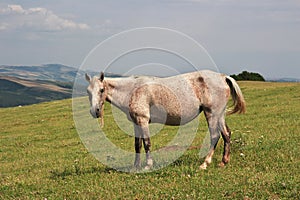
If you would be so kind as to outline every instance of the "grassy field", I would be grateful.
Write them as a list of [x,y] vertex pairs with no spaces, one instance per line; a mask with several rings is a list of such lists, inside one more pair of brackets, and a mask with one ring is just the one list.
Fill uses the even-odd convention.
[[[232,144],[231,163],[224,168],[219,168],[218,164],[222,157],[223,142],[219,142],[212,164],[206,171],[199,170],[199,164],[204,160],[199,157],[199,149],[189,150],[174,163],[165,168],[149,173],[129,173],[119,172],[103,165],[94,158],[84,147],[77,133],[72,117],[71,100],[63,100],[29,106],[0,109],[0,199],[300,199],[300,84],[294,83],[239,82],[247,102],[247,113],[243,115],[232,115],[227,118],[227,122],[232,130]],[[133,149],[134,139],[118,130],[110,114],[110,105],[106,106],[105,130],[110,133],[109,138],[116,144],[125,149]],[[161,132],[152,138],[153,147],[157,149],[172,137],[172,132],[177,130],[173,127],[165,127]],[[200,146],[207,130],[205,120],[201,114],[199,128],[192,145]],[[170,133],[168,138],[166,133]]]

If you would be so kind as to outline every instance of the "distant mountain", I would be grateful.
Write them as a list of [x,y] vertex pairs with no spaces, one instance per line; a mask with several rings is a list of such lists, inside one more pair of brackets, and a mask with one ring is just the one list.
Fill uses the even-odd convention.
[[278,79],[268,79],[268,81],[275,82],[300,82],[300,77],[299,79],[295,78],[282,78]]
[[28,80],[22,79],[15,77],[4,76],[0,76],[0,107],[8,107],[33,104],[47,101],[56,100],[60,99],[71,98],[72,94],[72,84],[63,83],[55,82],[44,80]]
[[[86,88],[88,84],[85,79],[85,71],[79,70],[75,68],[59,64],[45,64],[47,65],[35,66],[16,66],[0,65],[0,107],[7,107],[32,104],[47,101],[72,97],[73,84],[76,77],[76,92],[81,91],[73,95],[78,96],[86,95]],[[120,75],[110,73],[106,73],[105,76],[110,77],[120,77]],[[91,76],[98,75],[99,77],[99,72],[87,71]]]
[[[79,82],[83,85],[87,84],[85,80],[84,75],[86,72],[75,68],[59,64],[45,64],[47,65],[35,66],[15,66],[1,65],[0,68],[0,76],[6,76],[17,77],[22,79],[33,80],[44,80],[64,82],[74,82],[75,78],[77,78]],[[105,73],[105,76],[110,77],[121,77],[121,75],[116,74],[107,72],[109,73]],[[100,72],[87,71],[90,75],[99,75]]]
[[73,82],[78,70],[74,68],[59,64],[46,64],[48,65],[36,66],[10,66],[4,65],[0,66],[0,75],[5,76],[17,77],[19,78],[33,80],[48,80],[52,81],[69,82]]

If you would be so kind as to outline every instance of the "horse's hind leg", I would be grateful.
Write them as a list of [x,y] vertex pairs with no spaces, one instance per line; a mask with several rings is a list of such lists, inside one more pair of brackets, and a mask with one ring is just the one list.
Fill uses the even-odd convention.
[[210,135],[211,143],[209,152],[206,157],[203,164],[201,165],[200,166],[201,169],[206,169],[208,165],[212,162],[212,157],[214,153],[216,147],[220,137],[219,129],[218,128],[218,124],[219,118],[214,115],[213,115],[211,111],[206,110],[204,113],[205,113],[206,121],[207,119]]
[[222,167],[229,162],[230,158],[230,144],[231,132],[225,121],[224,117],[220,120],[219,125],[221,132],[222,137],[224,141],[224,149],[222,161],[221,160],[220,166]]

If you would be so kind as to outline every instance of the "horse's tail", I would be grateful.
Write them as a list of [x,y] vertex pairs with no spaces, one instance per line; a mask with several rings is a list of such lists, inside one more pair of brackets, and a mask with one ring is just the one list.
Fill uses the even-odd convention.
[[228,115],[236,113],[242,114],[240,113],[245,113],[246,109],[246,106],[244,98],[239,86],[238,85],[236,81],[231,77],[230,76],[226,76],[226,81],[227,83],[230,88],[231,94],[233,101],[233,108],[227,112]]

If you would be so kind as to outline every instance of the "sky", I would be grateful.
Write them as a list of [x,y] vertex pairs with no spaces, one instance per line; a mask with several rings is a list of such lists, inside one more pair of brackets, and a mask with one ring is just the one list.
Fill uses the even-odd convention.
[[[40,1],[32,0],[1,0],[0,5],[0,65],[39,65],[51,63],[57,63],[77,67],[82,66],[90,52],[100,43],[115,35],[133,29],[145,27],[159,27],[177,31],[187,35],[201,45],[209,55],[213,60],[220,72],[229,74],[238,73],[244,70],[261,73],[265,78],[300,78],[300,0],[294,0],[158,0],[112,0],[108,1],[100,0],[44,0]],[[136,39],[142,43],[151,40],[152,34],[142,36],[137,34]],[[157,52],[145,51],[143,55],[137,55],[128,60],[138,60],[139,56],[145,57],[148,52],[154,58]],[[119,43],[108,47],[114,50],[121,49],[130,43]],[[142,60],[134,65],[145,66],[151,62],[151,56],[146,60]],[[172,40],[174,46],[183,46],[173,36]],[[169,65],[182,63],[174,58]],[[159,66],[165,66],[167,63],[161,63],[154,69],[159,71]],[[105,52],[97,57],[106,57]],[[169,55],[163,59],[173,59]],[[159,63],[159,58],[152,62]]]

